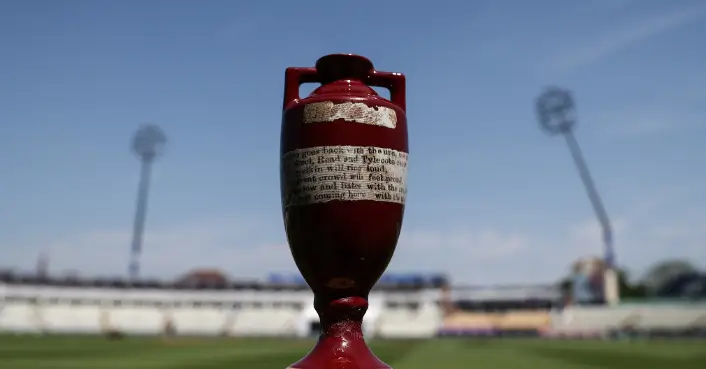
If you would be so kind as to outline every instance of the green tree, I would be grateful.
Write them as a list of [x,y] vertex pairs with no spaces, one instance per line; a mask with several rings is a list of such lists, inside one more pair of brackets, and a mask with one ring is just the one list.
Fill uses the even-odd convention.
[[571,279],[567,277],[565,277],[558,282],[558,285],[559,289],[564,296],[568,295],[571,293],[572,283]]
[[671,259],[658,262],[648,269],[643,278],[642,282],[648,294],[653,295],[668,282],[682,275],[698,272],[697,268],[687,260],[675,259]]
[[646,296],[646,292],[645,288],[640,281],[632,281],[629,272],[624,268],[619,268],[617,272],[618,274],[618,280],[621,298],[642,298]]

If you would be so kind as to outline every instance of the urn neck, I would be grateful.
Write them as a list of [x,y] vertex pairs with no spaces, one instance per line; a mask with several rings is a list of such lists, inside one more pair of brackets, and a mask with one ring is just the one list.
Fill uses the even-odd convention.
[[337,80],[348,79],[364,81],[374,72],[374,66],[370,60],[362,56],[351,54],[332,54],[321,57],[316,63],[316,69],[321,83],[326,84]]
[[347,297],[334,299],[323,296],[315,296],[314,306],[320,318],[322,330],[322,338],[331,337],[337,337],[347,340],[363,340],[362,321],[368,307],[367,297]]
[[291,368],[304,369],[345,368],[376,369],[391,369],[387,365],[378,359],[367,346],[362,334],[362,320],[368,305],[367,297],[329,298],[316,294],[314,305],[319,314],[322,325],[322,333],[313,350],[304,358],[291,366]]
[[315,96],[339,94],[350,96],[360,96],[369,98],[378,96],[377,92],[363,83],[357,80],[346,79],[342,80],[338,80],[322,85],[313,91],[310,96]]

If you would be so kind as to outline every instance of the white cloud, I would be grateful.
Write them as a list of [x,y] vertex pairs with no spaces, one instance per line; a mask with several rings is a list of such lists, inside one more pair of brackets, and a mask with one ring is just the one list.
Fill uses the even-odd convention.
[[[143,276],[173,277],[195,268],[218,268],[234,277],[247,278],[262,278],[269,272],[297,271],[285,241],[275,237],[263,237],[270,232],[252,222],[243,222],[240,218],[172,228],[150,229],[145,235],[143,253],[141,260]],[[506,262],[526,250],[529,244],[527,238],[518,233],[506,233],[494,230],[453,229],[449,230],[412,230],[403,232],[390,271],[423,271],[448,273],[461,280],[473,279],[468,270],[492,266],[498,269],[497,273],[485,272],[484,279],[490,281],[503,274],[502,269]],[[45,251],[49,253],[51,273],[63,273],[74,270],[85,276],[126,274],[131,234],[130,229],[90,231],[39,244],[17,245],[15,252],[3,259],[3,265],[32,270],[39,252]],[[517,276],[511,272],[510,277]]]
[[449,231],[429,230],[424,231],[414,230],[407,232],[403,232],[399,243],[400,247],[409,248],[413,250],[436,252],[440,251],[456,253],[461,256],[477,261],[498,260],[514,254],[526,248],[529,241],[521,235],[510,233],[504,233],[493,230],[454,229]]
[[593,39],[583,43],[577,47],[563,52],[559,55],[554,55],[551,60],[551,64],[557,69],[564,72],[597,62],[605,58],[615,54],[626,48],[655,36],[683,26],[702,17],[706,10],[706,6],[700,4],[678,9],[671,12],[656,14],[639,20],[616,30],[612,30]]
[[671,256],[675,258],[684,258],[688,259],[695,264],[706,268],[706,222],[702,221],[691,225],[679,224],[666,224],[655,227],[647,232],[647,236],[656,243],[660,244],[667,254],[672,254],[667,256]]
[[[600,226],[590,219],[556,231],[544,230],[543,236],[497,229],[456,228],[452,229],[411,229],[403,232],[388,272],[434,272],[447,273],[455,283],[467,283],[483,285],[544,283],[556,281],[567,272],[570,264],[578,258],[603,255]],[[144,276],[173,277],[195,268],[218,268],[235,278],[261,278],[270,272],[297,272],[282,233],[277,236],[265,236],[272,233],[255,222],[241,219],[225,219],[210,222],[172,228],[152,229],[146,234],[142,264]],[[2,264],[31,270],[40,251],[49,251],[51,272],[58,273],[74,270],[85,276],[108,275],[126,275],[131,231],[125,230],[92,231],[73,235],[41,244],[16,245],[15,252],[3,252]],[[614,221],[615,244],[619,263],[639,272],[657,260],[669,257],[692,257],[697,264],[706,262],[703,247],[706,243],[706,224],[652,227],[642,222],[633,224],[621,217]]]
[[[655,224],[654,219],[650,222],[643,221],[630,223],[622,217],[613,222],[615,252],[619,265],[624,266],[638,274],[642,273],[647,267],[660,260],[672,258],[687,258],[697,265],[706,266],[706,225],[703,221],[694,223],[678,222],[674,224]],[[568,241],[571,246],[571,251],[566,254],[575,260],[581,257],[603,255],[602,231],[596,220],[589,220],[570,227]]]
[[657,227],[649,231],[650,236],[657,238],[664,239],[672,240],[677,239],[687,239],[695,237],[702,237],[706,238],[706,223],[702,227],[694,228],[689,227],[682,225],[666,225]]
[[[403,231],[397,250],[388,270],[393,271],[405,271],[447,273],[456,283],[493,284],[521,283],[523,273],[531,272],[532,266],[521,262],[523,256],[532,246],[530,238],[518,232],[484,229],[477,230],[469,227],[443,230],[433,229]],[[517,266],[519,260],[521,265]]]
[[[173,228],[153,228],[147,231],[144,238],[141,265],[144,276],[173,277],[195,268],[217,268],[236,277],[262,277],[265,272],[274,269],[293,269],[294,265],[286,245],[278,242],[270,237],[261,237],[264,233],[257,224],[241,219],[230,219]],[[32,269],[37,256],[42,251],[47,252],[50,258],[50,268],[53,273],[62,273],[68,271],[76,271],[84,275],[126,275],[132,232],[128,229],[90,231],[38,244],[26,245],[18,245],[17,251],[3,258],[3,264],[25,269]]]
[[648,106],[631,108],[623,108],[619,110],[610,111],[591,119],[592,121],[596,121],[603,132],[611,136],[622,138],[631,138],[652,136],[656,136],[680,130],[690,129],[698,126],[698,118],[690,115],[687,111],[675,109],[660,109]]
[[649,115],[626,117],[620,121],[616,121],[616,124],[610,125],[608,129],[609,132],[617,136],[625,137],[644,136],[662,134],[671,131],[679,125],[679,121],[665,114],[647,114]]
[[[599,256],[604,256],[603,231],[601,225],[595,220],[587,220],[569,227],[568,232],[567,242],[570,247],[570,253],[573,258],[569,263],[580,258]],[[614,242],[617,246],[622,240],[622,236],[629,232],[628,222],[625,219],[619,218],[611,222],[611,226],[613,235]]]

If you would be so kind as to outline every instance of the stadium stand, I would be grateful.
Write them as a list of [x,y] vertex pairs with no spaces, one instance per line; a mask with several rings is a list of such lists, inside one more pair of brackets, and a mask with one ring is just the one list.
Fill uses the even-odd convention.
[[702,302],[683,302],[675,301],[662,303],[625,304],[611,307],[601,306],[573,306],[553,312],[551,318],[551,330],[546,333],[551,336],[568,337],[601,337],[625,335],[632,335],[646,337],[673,336],[706,336],[706,304]]
[[557,289],[544,287],[512,286],[491,288],[470,288],[454,291],[449,298],[453,299],[453,304],[457,309],[447,315],[440,330],[442,336],[538,336],[548,329],[549,323],[549,312],[551,308],[561,297]]
[[[172,284],[155,281],[142,281],[131,283],[117,279],[81,280],[75,277],[59,279],[41,279],[28,275],[0,273],[0,331],[23,333],[119,334],[140,335],[175,334],[189,336],[310,336],[318,333],[319,318],[313,308],[313,297],[301,277],[273,276],[265,283],[252,282],[230,283],[214,270],[197,270],[187,274]],[[369,297],[369,307],[364,324],[364,331],[371,336],[382,334],[389,336],[433,336],[439,327],[440,315],[434,293],[446,280],[438,275],[413,277],[406,275],[398,279],[388,276]],[[387,306],[396,304],[388,301],[388,293],[396,299],[414,303],[417,307],[408,315],[386,312]],[[419,298],[427,298],[426,304]]]
[[380,306],[376,334],[382,337],[390,338],[397,337],[413,338],[430,337],[435,335],[439,327],[442,320],[442,313],[436,301],[438,298],[438,291],[431,293],[422,290],[412,293],[397,293],[391,292],[384,295],[384,306]]
[[[274,275],[264,284],[255,281],[232,283],[210,271],[189,274],[172,284],[146,280],[131,284],[118,279],[82,280],[76,277],[59,279],[42,278],[11,273],[0,273],[0,331],[22,334],[52,333],[122,335],[246,336],[311,336],[320,333],[319,319],[313,307],[313,296],[303,281],[295,276]],[[694,279],[690,282],[687,298],[657,303],[627,303],[615,306],[561,306],[561,293],[554,287],[515,286],[487,288],[470,287],[450,288],[444,276],[404,275],[397,278],[386,275],[369,296],[369,308],[364,321],[363,329],[367,337],[416,338],[439,336],[604,337],[638,336],[643,337],[706,336],[706,301],[693,299]]]

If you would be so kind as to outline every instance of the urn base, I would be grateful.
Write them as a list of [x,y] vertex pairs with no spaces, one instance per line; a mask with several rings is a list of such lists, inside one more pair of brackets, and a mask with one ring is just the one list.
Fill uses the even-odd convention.
[[291,365],[286,369],[392,369],[387,365],[375,356],[362,339],[358,341],[354,341],[339,337],[322,337],[310,353],[306,356],[296,363]]
[[362,319],[368,305],[367,300],[361,297],[349,297],[335,300],[321,306],[316,306],[321,318],[323,331],[316,345],[309,354],[294,364],[290,365],[287,369],[392,369],[375,356],[368,347],[364,339],[362,329]]

